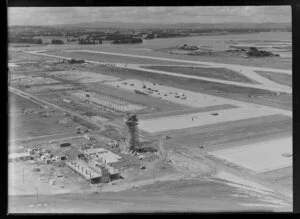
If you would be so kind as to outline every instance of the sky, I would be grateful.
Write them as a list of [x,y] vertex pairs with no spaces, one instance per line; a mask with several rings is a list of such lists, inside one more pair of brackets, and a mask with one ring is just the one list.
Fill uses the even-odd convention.
[[206,7],[198,7],[192,6],[194,7],[12,7],[8,8],[8,25],[46,25],[69,24],[73,24],[85,22],[99,22],[97,21],[112,22],[141,23],[224,23],[231,22],[254,23],[269,22],[282,23],[291,22],[291,6],[238,6]]

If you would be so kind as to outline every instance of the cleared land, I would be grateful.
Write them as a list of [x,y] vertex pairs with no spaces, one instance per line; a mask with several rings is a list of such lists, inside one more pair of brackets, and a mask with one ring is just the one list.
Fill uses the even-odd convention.
[[171,140],[166,141],[165,146],[173,148],[174,144],[185,145],[193,147],[205,146],[202,150],[209,151],[225,148],[230,148],[236,145],[246,144],[250,142],[253,143],[257,140],[262,141],[271,139],[280,136],[284,137],[292,135],[292,119],[286,116],[280,115],[270,115],[272,116],[267,116],[248,119],[216,124],[179,130],[174,130],[162,133],[162,137],[167,135],[171,137]]
[[47,75],[49,75],[60,78],[68,80],[72,82],[83,83],[98,82],[107,81],[111,81],[118,80],[118,78],[111,76],[98,73],[84,71],[80,71],[74,70],[76,71],[63,71],[47,72]]
[[[171,130],[182,129],[194,127],[220,123],[231,121],[235,121],[243,119],[253,118],[257,117],[271,115],[275,113],[264,110],[261,110],[253,108],[234,108],[232,109],[220,110],[216,112],[206,112],[197,113],[174,116],[145,120],[140,120],[139,127],[146,132],[153,133]],[[212,113],[217,113],[213,115]]]
[[223,104],[225,105],[219,105],[211,106],[200,108],[188,110],[182,110],[163,112],[156,112],[149,114],[139,116],[139,119],[144,120],[144,119],[161,118],[159,117],[173,116],[187,114],[201,112],[207,112],[217,110],[228,109],[232,108],[236,108],[237,106],[232,105],[228,104]]
[[[182,180],[178,181],[173,181],[159,182],[154,185],[148,185],[140,187],[136,189],[130,189],[125,191],[104,193],[100,195],[99,192],[94,194],[65,194],[49,196],[40,195],[39,200],[48,205],[36,206],[36,196],[9,196],[9,212],[13,213],[36,212],[74,213],[90,213],[129,212],[168,212],[197,211],[199,212],[206,211],[217,212],[215,211],[242,210],[270,210],[277,205],[271,205],[268,207],[267,202],[246,194],[234,187],[226,185],[222,182],[213,182],[205,180]],[[263,205],[259,207],[244,206],[240,205],[241,202],[246,203],[255,203]],[[214,196],[212,196],[212,191],[218,191]]]
[[[115,55],[103,54],[97,53],[83,52],[79,52],[75,51],[77,52],[49,52],[46,54],[69,57],[79,59],[83,59],[92,61],[105,62],[115,63],[119,63],[146,64],[175,64],[171,61],[155,60],[144,58],[127,57],[123,56]],[[177,62],[176,63],[181,63],[179,62],[181,61]],[[187,63],[183,63],[181,64],[185,64]]]
[[11,82],[17,85],[22,85],[26,86],[27,85],[44,85],[56,83],[59,83],[59,81],[49,78],[40,77],[38,76],[26,76],[22,75],[24,76],[13,77],[15,76],[12,77]]
[[59,84],[45,85],[32,86],[24,88],[22,89],[25,91],[31,93],[39,94],[49,92],[59,92],[67,90],[71,90],[80,89],[74,85],[63,83]]
[[27,62],[40,61],[57,60],[57,58],[45,57],[36,55],[32,55],[24,52],[12,51],[10,51],[8,55],[8,61],[11,62]]
[[13,111],[29,108],[36,108],[40,107],[40,105],[20,96],[15,94],[11,92],[8,93],[9,107],[9,112],[15,112]]
[[[106,82],[106,84],[122,89],[128,90],[134,92],[134,90],[138,90],[146,93],[148,89],[157,90],[156,92],[153,92],[146,97],[151,96],[160,98],[167,101],[174,102],[174,103],[188,106],[193,107],[207,107],[215,105],[233,104],[236,102],[225,99],[213,96],[200,93],[192,92],[190,91],[167,86],[156,83],[152,83],[148,81],[144,81],[133,79],[118,81]],[[180,95],[184,94],[186,97],[186,99],[182,99],[176,96],[176,94]],[[142,88],[145,84],[146,88]]]
[[255,72],[262,76],[268,78],[268,79],[283,85],[286,85],[292,87],[292,75],[287,74],[277,73],[265,71],[257,71]]
[[253,144],[216,151],[209,153],[220,158],[247,168],[252,170],[258,173],[262,173],[286,167],[292,166],[292,156],[286,157],[281,155],[285,153],[292,154],[292,138],[282,138],[284,139],[279,139]]
[[69,133],[73,131],[75,134],[76,130],[76,123],[74,122],[66,124],[62,124],[58,122],[60,120],[66,117],[62,116],[58,116],[44,117],[40,115],[32,114],[27,115],[19,114],[21,115],[16,115],[10,116],[10,132],[14,135],[14,139],[21,139],[30,137],[34,137],[43,135],[47,135],[61,133]]
[[87,100],[97,105],[103,106],[115,109],[116,110],[124,112],[129,112],[141,110],[147,108],[147,107],[140,104],[136,104],[132,103],[129,102],[124,99],[117,98],[110,96],[102,95],[95,93],[88,92],[89,98],[88,96],[87,98],[85,93],[81,91],[76,91],[78,92],[72,92],[72,95],[74,95],[77,97],[78,97],[83,100]]
[[[167,86],[174,87],[195,92],[202,93],[210,94],[216,96],[223,97],[250,102],[285,109],[292,110],[292,94],[283,94],[277,97],[275,92],[260,89],[256,89],[247,87],[240,87],[238,86],[200,80],[178,77],[166,75],[152,74],[142,71],[121,69],[110,73],[116,76],[122,78],[134,78],[137,80],[145,80],[154,82],[157,84],[163,84]],[[263,97],[263,99],[260,98]]]
[[[192,109],[192,107],[176,104],[170,101],[166,101],[162,99],[150,96],[146,96],[148,97],[146,99],[144,95],[137,94],[124,89],[115,89],[118,87],[103,83],[88,83],[90,84],[86,84],[91,92],[95,92],[100,94],[112,96],[127,100],[134,103],[138,103],[144,105],[155,108],[157,112],[158,111],[174,111],[181,110]],[[138,113],[143,115],[143,112]]]
[[256,84],[258,83],[254,81],[237,72],[228,69],[222,68],[216,68],[190,67],[170,66],[153,66],[147,67],[149,66],[143,66],[143,68],[149,69],[160,70],[170,72],[185,74],[190,75],[197,75],[199,76],[212,78],[226,80],[240,82]]

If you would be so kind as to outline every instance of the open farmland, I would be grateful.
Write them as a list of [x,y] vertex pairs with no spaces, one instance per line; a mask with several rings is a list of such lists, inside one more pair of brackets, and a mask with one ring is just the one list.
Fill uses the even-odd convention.
[[292,75],[287,74],[277,73],[265,71],[256,71],[256,72],[264,77],[268,78],[268,79],[283,85],[286,85],[292,87]]
[[143,68],[150,69],[159,70],[163,71],[179,73],[191,75],[196,75],[206,77],[219,79],[233,81],[248,83],[258,83],[254,81],[237,72],[228,69],[222,68],[217,68],[205,67],[207,68],[199,67],[190,67],[170,66],[150,66],[152,67],[143,66]]

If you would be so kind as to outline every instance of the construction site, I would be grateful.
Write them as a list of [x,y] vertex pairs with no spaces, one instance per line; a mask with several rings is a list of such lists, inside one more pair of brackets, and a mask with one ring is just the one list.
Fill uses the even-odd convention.
[[[220,188],[225,195],[220,198],[224,201],[232,200],[245,210],[262,209],[279,211],[290,209],[292,200],[292,115],[291,106],[292,88],[286,82],[287,76],[281,84],[279,75],[291,75],[291,70],[254,67],[242,65],[226,64],[134,54],[125,54],[109,51],[100,51],[76,48],[71,50],[56,48],[50,51],[33,48],[11,48],[8,74],[9,92],[9,192],[10,197],[32,196],[31,204],[21,207],[37,209],[42,206],[46,208],[56,204],[50,199],[55,195],[72,194],[79,199],[88,194],[98,194],[113,200],[117,193],[125,197],[141,193],[140,198],[162,193],[176,202],[181,203],[173,191],[181,192],[175,188],[183,188],[181,198],[188,196],[197,200],[192,189],[183,185],[202,183]],[[202,194],[208,191],[215,197],[217,189],[206,189]],[[268,72],[268,78],[258,72]],[[270,80],[272,73],[277,80]],[[187,209],[195,207],[191,202]]]

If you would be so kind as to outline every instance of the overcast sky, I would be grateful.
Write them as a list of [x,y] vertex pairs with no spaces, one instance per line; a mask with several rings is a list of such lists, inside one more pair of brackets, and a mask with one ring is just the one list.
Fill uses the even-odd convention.
[[291,6],[234,6],[230,7],[226,6],[227,7],[56,7],[36,7],[8,8],[8,19],[9,25],[44,25],[71,24],[85,22],[103,21],[108,22],[117,22],[154,23],[204,23],[243,22],[248,23],[271,22],[279,22],[277,23],[291,22]]

